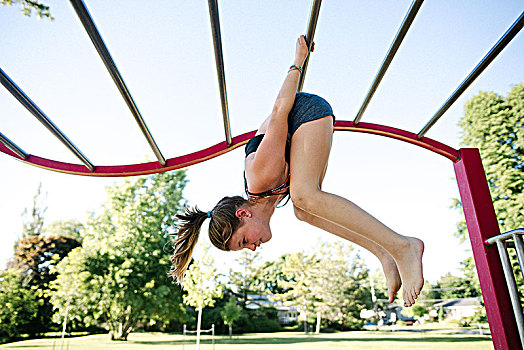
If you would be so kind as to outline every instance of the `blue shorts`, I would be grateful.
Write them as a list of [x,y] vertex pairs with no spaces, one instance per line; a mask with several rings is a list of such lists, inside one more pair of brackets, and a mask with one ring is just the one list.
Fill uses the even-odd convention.
[[296,131],[302,124],[329,116],[333,116],[333,124],[335,120],[332,108],[326,100],[316,95],[302,92],[297,92],[293,106],[288,116],[288,132],[290,139]]

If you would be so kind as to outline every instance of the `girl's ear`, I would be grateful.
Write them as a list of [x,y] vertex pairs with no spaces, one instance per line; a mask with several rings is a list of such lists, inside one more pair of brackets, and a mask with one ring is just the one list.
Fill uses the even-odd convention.
[[243,217],[251,217],[252,215],[252,214],[248,209],[244,208],[240,208],[236,210],[235,216],[240,219]]

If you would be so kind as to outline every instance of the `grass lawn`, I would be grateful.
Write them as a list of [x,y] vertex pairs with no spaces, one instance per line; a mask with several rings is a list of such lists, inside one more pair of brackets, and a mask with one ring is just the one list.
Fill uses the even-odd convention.
[[[490,336],[481,336],[477,334],[456,334],[457,328],[448,330],[392,331],[370,331],[344,332],[315,335],[305,335],[301,333],[291,332],[274,333],[264,334],[260,333],[235,336],[231,339],[217,335],[215,349],[219,350],[240,349],[244,350],[253,349],[297,350],[366,349],[434,349],[442,350],[449,349],[471,350],[493,349]],[[131,350],[146,349],[162,350],[183,348],[183,336],[178,334],[152,333],[131,333],[127,342],[111,342],[108,335],[94,335],[65,339],[63,350],[127,349]],[[60,349],[60,339],[36,339],[1,345],[0,349],[47,350]],[[200,350],[213,349],[210,335],[202,336]],[[195,336],[186,336],[185,350],[195,349]]]

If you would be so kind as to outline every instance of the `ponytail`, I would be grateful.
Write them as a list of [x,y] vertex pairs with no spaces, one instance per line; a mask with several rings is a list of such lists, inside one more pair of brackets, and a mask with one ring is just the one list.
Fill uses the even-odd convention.
[[184,274],[187,269],[191,259],[191,257],[197,242],[202,224],[207,219],[208,214],[200,210],[196,207],[192,210],[187,206],[185,214],[177,215],[177,217],[181,222],[179,227],[177,237],[174,246],[174,253],[170,258],[172,265],[170,271],[170,275],[177,280],[178,284],[182,284]]
[[206,213],[196,208],[192,209],[186,208],[185,214],[177,215],[177,217],[181,222],[178,229],[177,237],[174,244],[174,253],[170,258],[172,265],[169,274],[176,279],[179,284],[182,284],[183,277],[187,269],[191,259],[192,254],[197,242],[202,224],[208,217],[211,219],[209,227],[209,237],[212,244],[216,247],[225,251],[229,251],[228,243],[235,230],[242,224],[236,214],[238,208],[251,205],[248,201],[239,196],[234,196],[221,199],[212,211]]

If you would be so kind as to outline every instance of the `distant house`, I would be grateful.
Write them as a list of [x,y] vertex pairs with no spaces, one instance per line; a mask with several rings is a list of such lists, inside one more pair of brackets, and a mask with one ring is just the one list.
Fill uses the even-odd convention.
[[271,301],[268,295],[248,295],[248,300],[246,304],[246,308],[254,310],[258,309],[262,307],[272,307],[276,309],[280,324],[285,325],[299,321],[298,319],[299,312],[297,308],[293,306],[286,306],[280,301]]
[[477,297],[473,297],[471,298],[462,298],[447,300],[433,305],[434,308],[438,309],[443,308],[446,319],[452,319],[459,320],[463,318],[472,317],[476,312],[481,305],[481,299]]
[[390,324],[388,325],[394,324],[398,321],[403,321],[408,324],[412,324],[415,320],[413,317],[409,317],[402,314],[403,307],[400,306],[395,303],[390,303],[382,312],[382,323],[385,324]]

